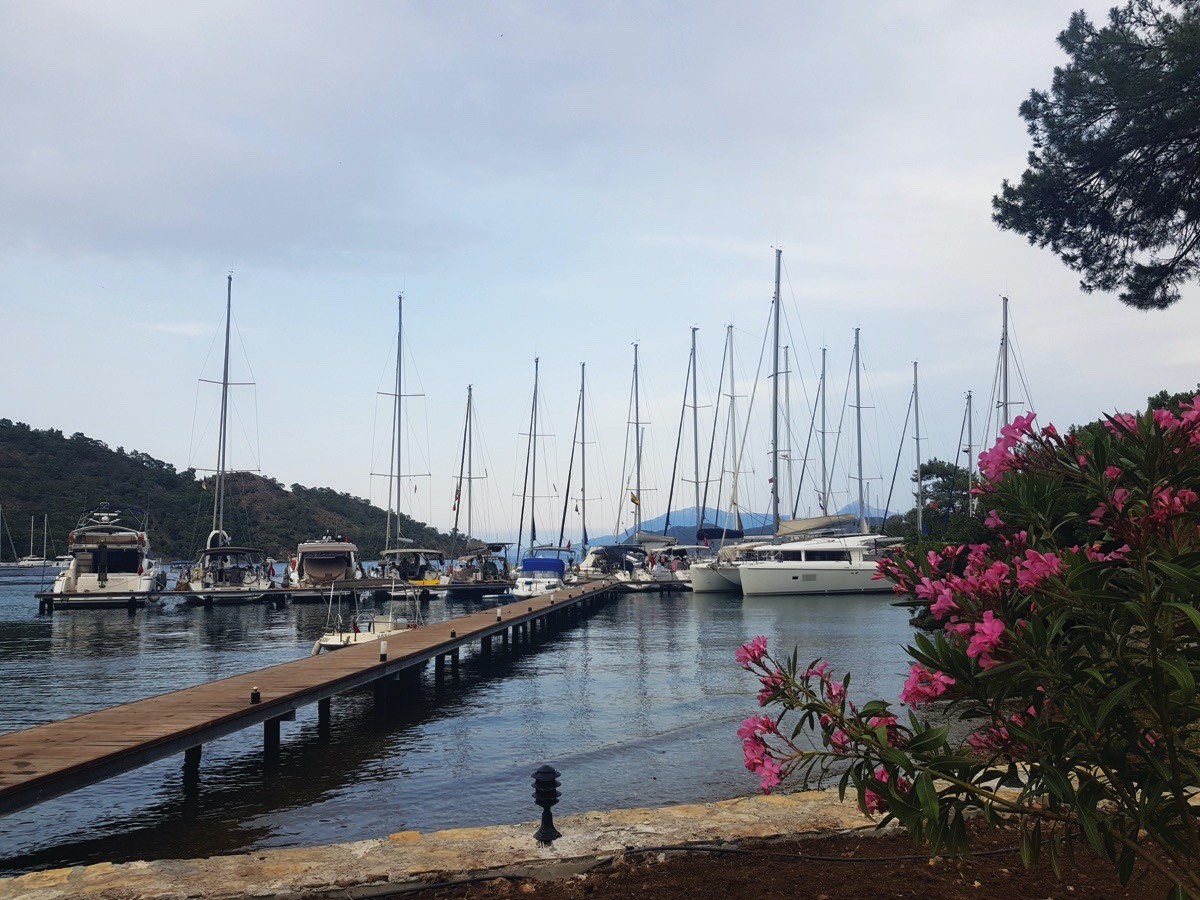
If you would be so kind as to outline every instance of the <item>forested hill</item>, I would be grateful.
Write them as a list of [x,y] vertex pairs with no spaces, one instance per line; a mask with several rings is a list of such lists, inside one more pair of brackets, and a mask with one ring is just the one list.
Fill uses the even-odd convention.
[[[64,553],[67,535],[85,511],[103,502],[141,506],[149,515],[148,533],[154,555],[167,559],[190,559],[204,542],[211,527],[212,495],[194,470],[181,470],[141,452],[110,448],[104,443],[79,433],[66,437],[60,430],[36,430],[23,423],[0,419],[0,509],[4,515],[0,536],[0,561],[30,552],[30,516],[34,516],[34,552],[41,554],[43,514],[49,514],[51,550]],[[308,488],[297,484],[288,489],[274,479],[238,472],[227,481],[225,526],[234,544],[254,546],[281,560],[294,552],[297,543],[339,533],[358,545],[365,559],[376,559],[384,541],[386,512],[365,500],[327,488]],[[459,553],[464,542],[402,515],[399,533],[419,544]]]

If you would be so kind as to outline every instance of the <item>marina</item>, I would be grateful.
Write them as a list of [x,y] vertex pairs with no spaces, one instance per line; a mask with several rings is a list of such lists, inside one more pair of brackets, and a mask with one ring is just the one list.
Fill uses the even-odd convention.
[[[564,773],[563,812],[634,805],[704,802],[745,793],[745,772],[733,732],[746,711],[746,676],[732,661],[732,652],[747,634],[769,633],[853,671],[862,691],[893,692],[906,664],[900,646],[912,638],[905,611],[890,606],[890,595],[804,599],[638,592],[615,595],[569,628],[534,633],[535,642],[507,651],[495,639],[490,659],[464,652],[456,679],[449,664],[441,681],[431,663],[396,701],[380,708],[369,686],[334,697],[327,733],[322,730],[317,704],[298,708],[295,722],[283,722],[277,762],[266,757],[261,724],[205,744],[195,792],[185,790],[182,751],[108,780],[6,816],[0,842],[0,868],[8,872],[105,860],[171,858],[374,837],[406,828],[430,829],[529,819],[528,772],[545,760]],[[11,687],[0,696],[0,714],[7,729],[19,730],[307,657],[314,639],[325,628],[325,610],[314,606],[150,607],[133,614],[93,609],[41,618],[30,617],[28,590],[0,585],[0,653]],[[430,628],[443,619],[482,612],[476,601],[434,596],[427,613]]]

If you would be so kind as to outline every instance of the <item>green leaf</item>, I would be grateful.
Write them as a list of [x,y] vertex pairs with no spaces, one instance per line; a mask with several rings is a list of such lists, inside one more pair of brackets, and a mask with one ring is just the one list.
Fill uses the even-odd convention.
[[1141,684],[1142,678],[1133,678],[1123,683],[1113,690],[1101,704],[1097,716],[1097,727],[1102,727],[1113,709],[1135,688]]
[[909,754],[914,755],[936,749],[944,745],[947,739],[949,731],[948,725],[924,729],[917,733],[906,743],[904,748]]
[[1160,659],[1160,663],[1164,669],[1171,673],[1183,693],[1183,703],[1191,703],[1196,695],[1196,687],[1195,680],[1187,665],[1183,660],[1172,658]]
[[914,787],[921,806],[921,811],[930,822],[936,822],[938,815],[938,799],[936,789],[929,774],[923,771],[915,780]]

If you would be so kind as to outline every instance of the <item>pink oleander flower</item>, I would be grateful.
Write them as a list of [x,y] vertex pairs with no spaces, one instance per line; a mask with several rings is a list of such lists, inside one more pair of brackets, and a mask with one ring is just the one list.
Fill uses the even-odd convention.
[[956,682],[953,678],[941,672],[931,671],[914,662],[900,694],[901,701],[911,707],[931,702],[946,693]]
[[996,529],[1004,527],[1006,523],[1002,520],[995,509],[991,509],[988,513],[984,521],[984,526],[990,529]]
[[956,617],[952,617],[951,621],[944,626],[944,630],[949,633],[957,635],[964,638],[969,638],[973,629],[971,624],[966,622],[956,621]]
[[992,657],[991,653],[999,644],[1005,629],[1003,621],[996,619],[992,611],[988,610],[984,612],[982,621],[975,624],[967,650],[968,657],[978,658],[980,664],[983,668],[987,668],[995,664],[996,660]]
[[824,681],[824,691],[826,699],[831,705],[838,705],[845,699],[846,695],[845,687],[841,682],[831,681]]
[[751,665],[760,662],[766,653],[767,640],[766,636],[760,635],[741,645],[735,652],[735,660],[744,668],[749,669]]
[[1119,437],[1124,436],[1128,433],[1136,432],[1137,426],[1137,419],[1134,415],[1127,413],[1116,413],[1106,418],[1104,425],[1112,434]]
[[1152,419],[1161,431],[1169,431],[1173,430],[1179,426],[1180,422],[1171,411],[1164,409],[1156,409],[1152,411]]
[[1113,480],[1119,479],[1123,472],[1123,470],[1119,467],[1114,465],[1110,465],[1105,468],[1104,473],[1105,478]]
[[1062,561],[1054,552],[1040,553],[1034,550],[1027,550],[1023,558],[1017,561],[1017,579],[1018,587],[1024,591],[1029,591],[1034,589],[1049,577],[1060,574],[1062,570]]
[[885,732],[888,745],[894,747],[899,744],[899,730],[896,717],[891,715],[871,717],[868,721],[869,727],[874,728],[881,727],[885,728]]
[[1012,740],[1006,727],[1002,725],[993,725],[975,732],[968,736],[968,744],[974,749],[981,752],[1002,752],[1012,749]]
[[940,620],[944,618],[948,615],[958,610],[958,606],[954,599],[953,592],[947,588],[942,588],[937,595],[937,599],[930,605],[930,612],[936,620]]
[[1058,438],[1059,434],[1055,426],[1051,423],[1044,426],[1041,430],[1041,434],[1046,437],[1053,438]]
[[758,769],[768,754],[768,749],[765,743],[758,737],[753,737],[743,740],[744,767],[752,773]]
[[[864,805],[868,813],[873,815],[881,812],[885,812],[888,808],[886,797],[873,791],[869,787],[864,790]],[[879,766],[873,774],[875,781],[885,785],[890,783],[885,767]],[[893,785],[900,793],[909,790],[909,782],[902,777],[898,777]]]
[[820,660],[816,665],[809,669],[804,674],[805,677],[815,677],[822,680],[826,678],[829,667],[828,661]]
[[1129,490],[1122,488],[1118,488],[1113,491],[1111,500],[1114,509],[1119,512],[1123,510],[1124,505],[1130,494]]
[[842,729],[833,729],[828,738],[828,743],[830,747],[835,753],[842,754],[846,753],[850,747],[850,738]]
[[757,768],[757,773],[759,776],[761,789],[764,793],[769,794],[772,788],[781,784],[781,767],[779,762],[771,757],[765,757]]
[[1130,552],[1130,546],[1126,544],[1108,553],[1103,552],[1101,543],[1099,543],[1086,547],[1083,552],[1088,559],[1095,562],[1123,561],[1126,553]]
[[785,683],[785,677],[777,668],[775,671],[765,676],[760,676],[760,681],[763,686],[761,690],[758,692],[757,699],[760,706],[765,706],[775,696],[778,691]]
[[739,739],[746,740],[757,736],[777,733],[777,724],[770,716],[762,715],[755,715],[743,719],[737,732]]

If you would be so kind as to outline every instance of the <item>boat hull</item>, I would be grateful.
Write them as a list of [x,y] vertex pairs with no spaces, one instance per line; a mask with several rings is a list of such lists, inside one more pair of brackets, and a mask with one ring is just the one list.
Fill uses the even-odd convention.
[[124,609],[143,608],[150,604],[156,604],[160,601],[158,595],[137,594],[112,592],[114,593],[51,593],[40,596],[56,610],[63,609]]
[[890,583],[873,578],[876,571],[875,564],[857,565],[849,563],[793,563],[772,561],[745,564],[738,567],[743,595],[749,596],[777,595],[891,593]]
[[711,564],[695,564],[689,568],[692,591],[698,593],[727,593],[740,591],[741,585],[738,569],[734,566],[719,566]]

